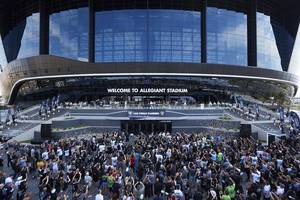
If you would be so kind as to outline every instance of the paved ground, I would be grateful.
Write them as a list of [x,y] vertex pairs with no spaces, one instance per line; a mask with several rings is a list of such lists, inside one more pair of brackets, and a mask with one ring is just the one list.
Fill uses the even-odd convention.
[[13,137],[11,136],[15,137],[11,140],[20,141],[27,141],[32,139],[34,134],[34,131],[36,131],[40,130],[40,124],[45,123],[49,123],[54,118],[59,117],[65,114],[65,109],[60,109],[60,110],[50,114],[50,115],[43,118],[40,117],[38,113],[39,107],[38,108],[35,106],[30,109],[23,112],[18,116],[24,115],[30,113],[30,115],[28,115],[28,119],[16,119],[15,122],[17,123],[10,125],[5,125],[2,133],[4,136]]
[[[37,181],[37,180],[38,179],[34,178],[35,174],[31,174],[29,178],[28,190],[32,195],[33,199],[38,199]],[[5,149],[1,149],[0,152],[1,157],[4,158],[4,166],[2,167],[0,167],[0,171],[1,170],[5,173],[5,177],[9,176],[13,176],[13,171],[12,169],[7,167],[6,164],[7,164],[6,157],[6,153],[5,155],[6,150]],[[13,196],[13,199],[16,199],[16,189]]]
[[[36,171],[30,173],[28,182],[27,187],[28,185],[28,189],[27,191],[31,194],[32,200],[38,200],[39,198],[39,194],[37,173]],[[4,157],[4,166],[2,167],[0,167],[0,171],[4,171],[6,178],[7,176],[11,176],[13,175],[13,171],[12,169],[7,167],[6,154],[5,155],[6,150],[2,148],[1,147],[0,154],[0,155],[3,159]],[[96,182],[91,188],[87,199],[95,199],[95,195],[97,194],[98,190],[96,184],[97,186]],[[72,196],[71,186],[70,185],[66,193],[68,197],[68,199],[73,199]],[[16,199],[17,190],[15,190],[13,195],[13,199]],[[3,145],[1,144],[0,144],[1,146]],[[84,198],[79,198],[82,199]]]

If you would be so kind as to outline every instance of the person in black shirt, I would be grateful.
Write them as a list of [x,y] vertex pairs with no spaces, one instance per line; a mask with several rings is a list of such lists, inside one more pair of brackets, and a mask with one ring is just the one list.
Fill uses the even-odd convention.
[[146,176],[144,180],[145,190],[145,198],[151,198],[153,195],[153,186],[150,181],[148,176]]
[[157,177],[155,182],[154,185],[154,194],[158,196],[160,195],[163,188],[162,184],[159,178]]

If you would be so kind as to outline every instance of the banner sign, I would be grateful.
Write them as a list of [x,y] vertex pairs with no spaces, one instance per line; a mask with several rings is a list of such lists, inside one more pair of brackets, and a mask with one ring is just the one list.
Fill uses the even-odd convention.
[[107,88],[107,92],[109,93],[120,94],[173,94],[171,93],[176,94],[181,93],[179,94],[187,93],[189,92],[187,88]]
[[259,113],[259,106],[256,104],[255,103],[255,108],[257,116]]
[[299,129],[300,127],[300,121],[299,117],[297,113],[293,111],[291,111],[290,114],[290,121],[294,128],[295,128]]
[[279,114],[279,118],[282,123],[284,120],[284,109],[281,105],[278,109]]
[[128,117],[131,118],[137,118],[154,117],[163,117],[165,115],[165,111],[163,110],[148,111],[144,110],[137,110],[133,111],[128,111]]
[[242,97],[238,96],[239,97],[235,97],[236,104],[237,102],[239,106],[241,108],[245,107],[244,106]]

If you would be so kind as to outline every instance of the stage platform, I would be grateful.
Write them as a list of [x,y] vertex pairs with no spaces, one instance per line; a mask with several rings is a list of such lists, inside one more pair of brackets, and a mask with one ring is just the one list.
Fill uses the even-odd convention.
[[29,127],[28,131],[24,129],[22,134],[16,138],[19,140],[30,140],[35,133],[41,132],[41,125],[45,123],[50,124],[51,128],[51,134],[53,138],[69,137],[89,133],[96,133],[117,131],[121,131],[129,133],[136,133],[140,132],[149,133],[162,132],[162,131],[175,133],[177,132],[219,134],[239,134],[241,123],[247,123],[251,124],[252,132],[258,133],[258,139],[266,142],[268,135],[272,135],[276,137],[281,137],[283,136],[278,127],[273,124],[271,120],[248,121],[231,114],[226,107],[212,108],[206,108],[202,109],[198,108],[193,109],[189,108],[172,109],[144,108],[135,109],[85,108],[63,108],[58,110],[47,119],[39,119],[35,113],[30,113],[32,117],[25,120],[17,120],[18,126]]
[[76,133],[76,130],[84,128],[94,129],[106,131],[111,130],[121,131],[134,133],[137,132],[158,132],[165,131],[174,132],[178,131],[191,132],[199,131],[199,129],[207,128],[211,128],[231,130],[237,130],[239,125],[239,121],[233,120],[222,120],[224,117],[224,109],[182,109],[178,110],[174,109],[70,109],[67,115],[56,118],[52,120],[52,127],[57,134],[61,134],[71,127]]

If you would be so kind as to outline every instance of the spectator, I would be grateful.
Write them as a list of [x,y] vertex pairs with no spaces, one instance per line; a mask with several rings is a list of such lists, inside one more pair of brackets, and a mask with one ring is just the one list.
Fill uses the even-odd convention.
[[[159,199],[165,198],[178,199],[231,199],[284,199],[300,199],[300,179],[299,175],[300,167],[300,139],[298,135],[293,141],[289,139],[283,139],[273,143],[268,146],[264,146],[249,138],[241,138],[231,135],[209,135],[201,133],[194,134],[180,133],[173,134],[165,133],[148,135],[141,133],[135,136],[134,142],[128,140],[128,135],[121,133],[103,133],[50,141],[35,146],[18,144],[6,143],[7,147],[0,152],[7,155],[5,159],[6,165],[2,167],[6,171],[13,170],[14,175],[0,173],[0,199],[29,199],[37,196],[41,199],[80,199],[92,196],[96,199]],[[31,190],[36,187],[36,191]],[[97,195],[94,191],[99,191]]]

